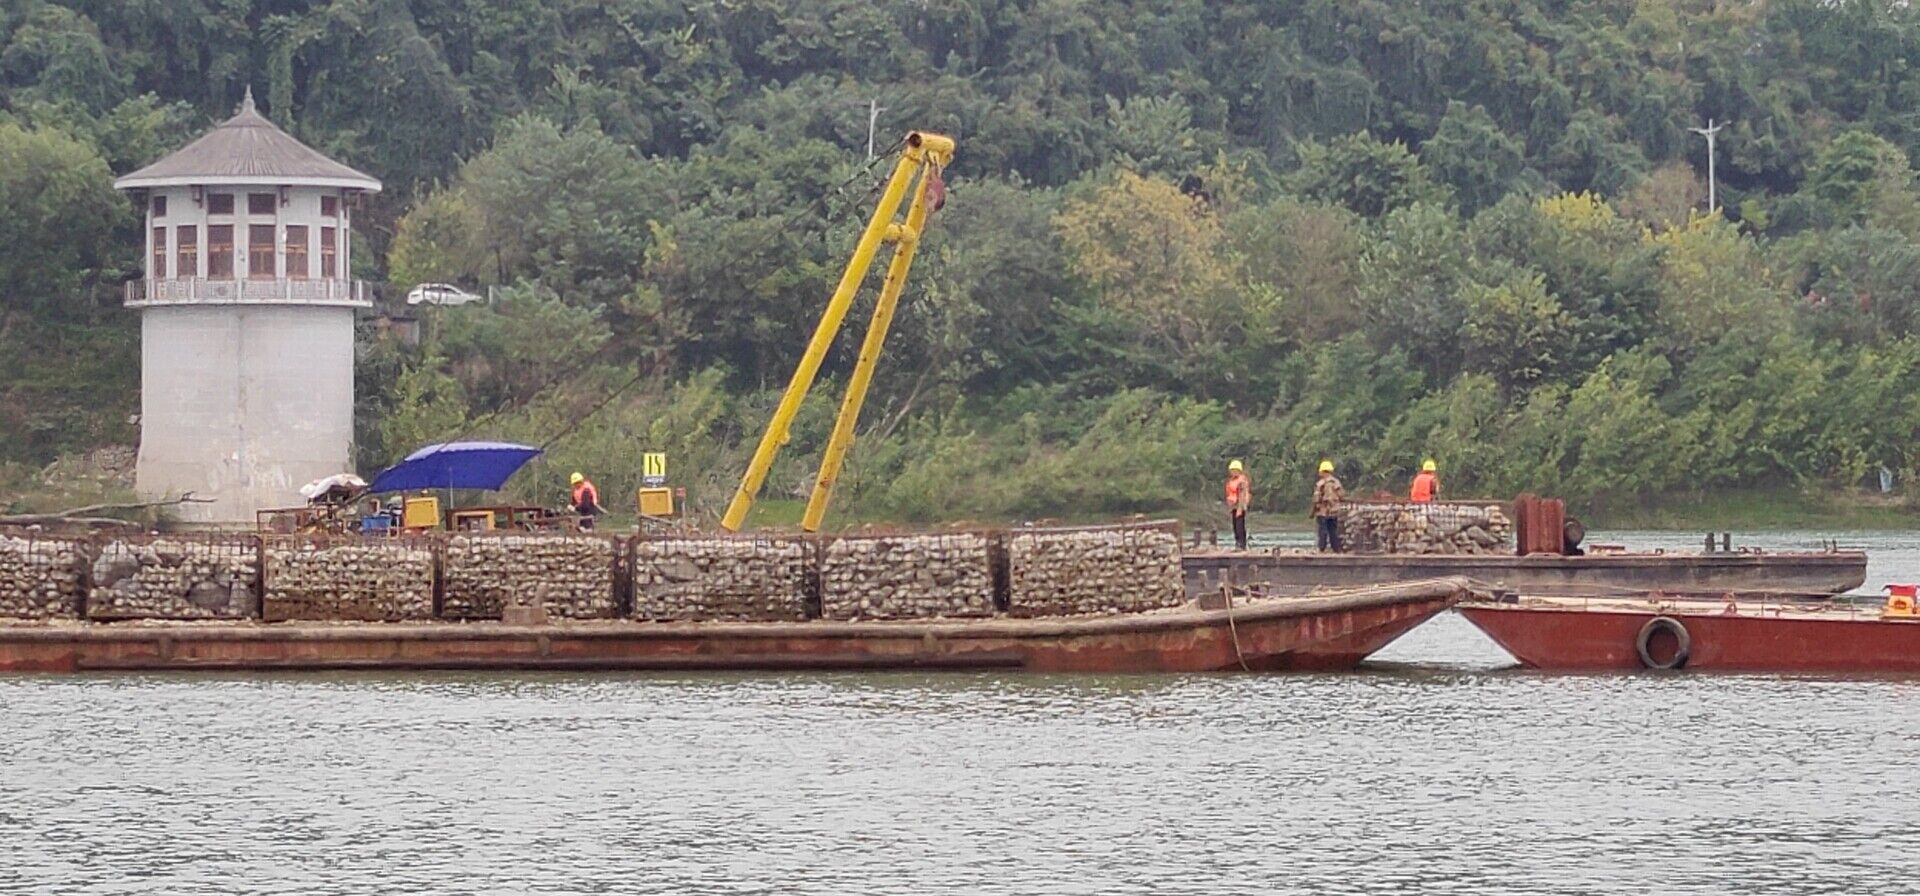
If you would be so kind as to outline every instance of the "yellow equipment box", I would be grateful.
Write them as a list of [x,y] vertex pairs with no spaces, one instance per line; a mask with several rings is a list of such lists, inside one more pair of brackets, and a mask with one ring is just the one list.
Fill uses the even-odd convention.
[[655,517],[671,517],[674,513],[674,496],[673,489],[665,487],[643,488],[638,490],[638,500],[639,512],[642,516]]
[[419,496],[405,498],[402,520],[402,527],[406,529],[427,529],[438,528],[441,523],[440,500],[435,496]]

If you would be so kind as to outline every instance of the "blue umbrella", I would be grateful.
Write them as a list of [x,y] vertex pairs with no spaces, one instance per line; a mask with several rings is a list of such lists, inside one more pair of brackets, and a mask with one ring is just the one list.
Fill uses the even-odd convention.
[[498,490],[516,472],[532,458],[542,453],[541,449],[519,444],[495,442],[454,442],[426,446],[412,453],[399,463],[379,473],[370,487],[370,492],[379,493],[433,489],[467,489]]

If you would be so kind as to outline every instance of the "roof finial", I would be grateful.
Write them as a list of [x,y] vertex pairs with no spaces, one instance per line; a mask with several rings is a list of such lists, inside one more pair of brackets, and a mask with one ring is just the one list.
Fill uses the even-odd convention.
[[255,104],[251,90],[250,83],[244,89],[243,97],[239,109],[237,110],[238,114],[243,114],[256,113]]

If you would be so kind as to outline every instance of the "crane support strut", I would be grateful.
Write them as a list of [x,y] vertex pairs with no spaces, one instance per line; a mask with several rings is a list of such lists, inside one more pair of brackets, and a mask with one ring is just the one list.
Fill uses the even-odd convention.
[[[720,524],[728,531],[740,530],[778,451],[790,438],[790,426],[883,243],[894,243],[894,251],[802,520],[803,529],[810,532],[819,530],[846,455],[854,439],[854,431],[875,368],[929,214],[929,192],[955,151],[953,139],[940,135],[914,131],[906,138],[904,151],[887,182],[876,211],[866,227],[755,452]],[[904,222],[895,221],[901,205],[910,191],[913,197]]]

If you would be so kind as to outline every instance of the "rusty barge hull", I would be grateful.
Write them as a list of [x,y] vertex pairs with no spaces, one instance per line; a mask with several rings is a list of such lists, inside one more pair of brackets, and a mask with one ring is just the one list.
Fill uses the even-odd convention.
[[1299,593],[1315,588],[1345,588],[1458,575],[1490,588],[1525,593],[1603,593],[1629,591],[1839,594],[1860,587],[1866,579],[1867,556],[1858,550],[1796,553],[1721,553],[1675,554],[1637,553],[1581,556],[1533,555],[1527,556],[1264,553],[1216,551],[1189,553],[1182,560],[1188,595],[1218,591],[1222,585],[1263,587],[1275,591]]
[[1476,602],[1460,606],[1460,613],[1525,666],[1548,671],[1637,671],[1645,668],[1638,647],[1642,629],[1657,616],[1675,620],[1685,628],[1690,641],[1686,670],[1761,673],[1920,674],[1920,620],[1893,620],[1836,609],[1825,612],[1773,612],[1749,607],[1731,615],[1712,603],[1688,609],[1670,606],[1632,609],[1513,605]]
[[1162,672],[1328,670],[1348,668],[1469,594],[1465,580],[1442,580],[1365,589],[1319,597],[1262,600],[1223,610],[1184,609],[1135,615],[1034,620],[1000,619],[919,622],[675,623],[616,621],[529,626],[477,623],[226,624],[85,624],[0,626],[0,672],[351,670],[1011,670],[1038,672]]

